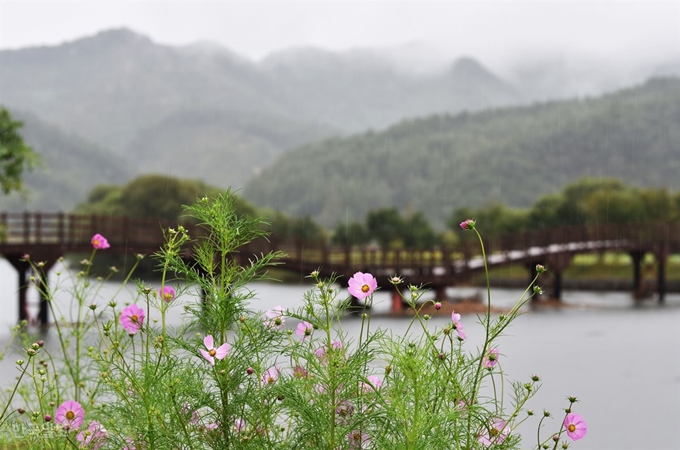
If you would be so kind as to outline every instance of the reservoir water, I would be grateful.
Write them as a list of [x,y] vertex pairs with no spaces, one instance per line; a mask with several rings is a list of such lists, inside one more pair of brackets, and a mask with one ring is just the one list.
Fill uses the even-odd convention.
[[[533,374],[538,374],[543,382],[541,389],[527,405],[539,415],[544,408],[560,417],[568,395],[577,396],[581,401],[573,408],[588,421],[588,434],[584,439],[572,444],[570,448],[588,450],[680,450],[680,294],[669,294],[663,306],[654,301],[635,303],[627,292],[608,293],[579,291],[564,291],[564,307],[527,309],[527,313],[516,320],[499,342],[500,362],[509,379],[525,381]],[[298,284],[257,283],[250,286],[257,293],[251,308],[264,311],[276,305],[295,307],[301,305],[303,293],[312,288],[308,281]],[[4,348],[9,338],[9,328],[17,321],[17,274],[7,262],[0,259],[0,296],[3,312],[0,316],[0,348]],[[375,298],[376,307],[372,327],[384,327],[401,334],[408,325],[409,319],[378,314],[389,310],[389,293],[377,292]],[[468,337],[466,349],[473,353],[483,343],[483,330],[473,313],[462,317]],[[16,376],[15,363],[21,349],[13,347],[0,364],[0,385],[5,390]],[[510,307],[521,294],[520,290],[492,289],[492,303],[499,307]],[[534,448],[537,420],[536,416],[519,428],[524,438],[523,448]],[[68,281],[52,274],[51,283],[63,283],[55,302],[64,308],[69,304]],[[118,289],[118,283],[105,283],[95,301],[103,306]],[[360,321],[354,318],[343,320],[343,329],[351,335],[358,333]],[[181,321],[182,307],[171,309],[169,325],[178,325]],[[131,299],[135,287],[131,283],[130,290],[119,293],[117,299],[121,304]],[[467,288],[463,290],[449,290],[450,297],[473,293],[477,289]],[[448,317],[433,317],[431,326],[442,326],[448,322]],[[34,309],[37,302],[37,291],[29,290],[29,299]],[[184,297],[181,302],[193,302],[196,298]],[[48,332],[45,341],[53,340]]]

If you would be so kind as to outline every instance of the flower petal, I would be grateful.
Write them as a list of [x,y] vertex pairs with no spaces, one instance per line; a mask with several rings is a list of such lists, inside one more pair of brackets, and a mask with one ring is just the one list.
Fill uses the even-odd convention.
[[205,346],[208,350],[212,350],[214,347],[214,339],[212,335],[208,335],[204,338],[203,342]]
[[215,357],[220,360],[224,359],[228,354],[230,349],[230,344],[226,343],[225,343],[220,346],[220,347],[216,349],[216,352]]

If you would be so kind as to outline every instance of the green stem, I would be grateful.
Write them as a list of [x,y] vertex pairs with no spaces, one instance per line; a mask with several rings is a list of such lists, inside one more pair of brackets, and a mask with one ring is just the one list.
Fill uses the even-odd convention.
[[[14,396],[22,379],[28,368],[28,362],[26,362],[23,368],[23,370],[17,381],[11,394],[3,410],[0,414],[0,424],[1,426],[4,422],[3,418],[6,412],[9,407]],[[31,356],[30,355],[29,358],[29,362],[31,358]]]

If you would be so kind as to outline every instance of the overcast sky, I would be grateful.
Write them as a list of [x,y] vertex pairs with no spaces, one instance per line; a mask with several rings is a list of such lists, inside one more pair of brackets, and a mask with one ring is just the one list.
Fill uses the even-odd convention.
[[578,55],[591,58],[609,58],[613,60],[675,58],[680,54],[680,0],[665,1],[645,0],[633,1],[611,0],[566,1],[472,0],[409,1],[369,0],[360,1],[324,0],[303,1],[107,0],[70,1],[58,0],[0,0],[0,49],[13,49],[37,45],[53,45],[115,27],[125,26],[148,36],[157,43],[179,45],[205,40],[215,41],[246,57],[257,60],[278,49],[296,46],[312,46],[334,50],[346,50],[359,47],[392,47],[410,43],[431,43],[440,55],[447,59],[462,55],[474,56],[494,65],[535,55]]

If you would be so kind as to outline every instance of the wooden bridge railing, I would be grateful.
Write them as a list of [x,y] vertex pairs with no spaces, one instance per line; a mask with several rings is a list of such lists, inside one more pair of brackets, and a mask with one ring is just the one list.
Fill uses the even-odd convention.
[[[15,213],[1,212],[0,217],[0,246],[59,245],[65,249],[86,248],[95,232],[104,235],[113,248],[141,247],[147,249],[158,249],[164,241],[163,229],[177,226],[177,221],[164,221],[156,219],[139,219],[124,217],[33,212]],[[450,249],[422,250],[382,250],[373,246],[357,248],[334,247],[319,243],[313,244],[300,240],[280,239],[276,236],[271,236],[269,241],[261,239],[250,244],[243,252],[250,254],[279,250],[288,253],[290,260],[305,261],[309,264],[329,264],[333,266],[354,268],[383,266],[396,269],[402,267],[424,268],[436,266],[451,266],[452,261],[467,260],[480,254],[479,244],[471,232],[464,232],[458,245]],[[582,226],[567,226],[550,229],[524,231],[505,236],[487,237],[483,235],[487,254],[517,252],[525,252],[531,248],[547,248],[554,245],[581,243],[607,243],[606,248],[618,248],[622,251],[639,249],[647,251],[663,248],[667,253],[680,252],[680,223],[656,223],[652,224],[606,224]],[[190,224],[184,223],[190,235],[195,236],[198,230]]]

